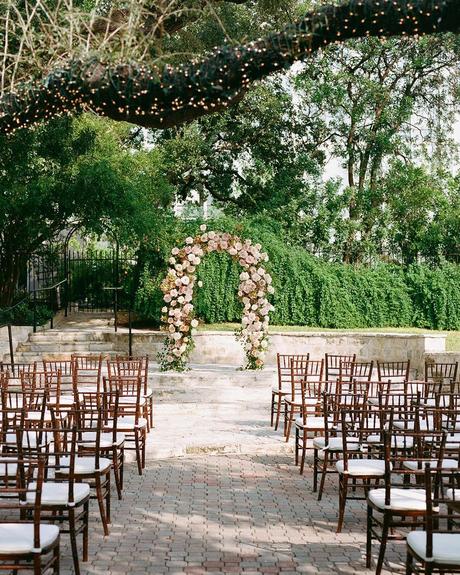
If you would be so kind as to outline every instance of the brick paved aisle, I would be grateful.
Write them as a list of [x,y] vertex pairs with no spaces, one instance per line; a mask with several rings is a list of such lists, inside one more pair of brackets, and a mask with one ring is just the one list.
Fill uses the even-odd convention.
[[[374,573],[364,569],[365,513],[361,502],[350,504],[344,534],[335,535],[337,499],[336,481],[330,480],[323,502],[318,503],[311,492],[310,473],[300,478],[290,455],[233,455],[200,455],[149,461],[144,475],[139,478],[133,465],[129,463],[123,502],[113,501],[113,520],[110,537],[103,538],[99,522],[92,521],[90,544],[90,563],[82,565],[82,574],[163,574],[240,573],[250,574],[303,573]],[[388,554],[391,564],[386,573],[403,573],[402,561],[403,547],[392,543]],[[63,573],[72,573],[67,537],[63,535]]]

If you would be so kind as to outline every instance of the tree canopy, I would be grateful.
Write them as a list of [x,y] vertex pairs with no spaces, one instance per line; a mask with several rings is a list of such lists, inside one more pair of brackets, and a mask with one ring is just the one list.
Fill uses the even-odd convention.
[[[172,2],[165,13],[164,2],[132,1],[121,8],[111,2],[96,3],[88,12],[76,10],[71,0],[63,2],[27,1],[22,11],[13,0],[7,0],[2,9],[2,34],[0,39],[3,56],[0,101],[0,131],[7,132],[62,114],[88,109],[115,120],[124,120],[148,127],[161,128],[170,127],[223,109],[239,101],[251,84],[308,56],[324,46],[349,39],[370,36],[382,37],[430,34],[440,32],[458,32],[460,24],[460,7],[457,0],[351,0],[345,3],[320,6],[297,21],[289,24],[282,30],[245,44],[226,43],[202,58],[178,65],[162,64],[163,39],[187,24],[204,7],[200,1],[185,3]],[[34,64],[44,76],[34,82],[23,85],[15,79],[24,72],[24,60]],[[45,39],[37,45],[33,40],[38,37]],[[115,55],[115,62],[108,57],[109,52]]]

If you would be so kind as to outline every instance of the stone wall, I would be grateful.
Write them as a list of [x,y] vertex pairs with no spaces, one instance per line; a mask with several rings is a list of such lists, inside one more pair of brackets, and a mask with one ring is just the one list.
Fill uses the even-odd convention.
[[[312,358],[322,358],[325,353],[349,355],[355,353],[359,360],[386,360],[401,361],[410,359],[414,374],[420,377],[423,373],[426,354],[444,354],[446,335],[430,334],[374,333],[333,332],[302,332],[290,333],[278,332],[270,334],[270,345],[266,359],[267,365],[274,365],[276,361],[276,353],[292,354],[309,352]],[[195,338],[196,346],[190,358],[190,363],[199,364],[214,364],[243,365],[245,360],[241,344],[235,338],[232,332],[198,332]],[[133,354],[149,354],[153,359],[162,347],[165,334],[160,332],[138,333],[134,334],[133,347]],[[124,338],[122,343],[119,339],[117,347],[127,347],[127,334],[119,334],[117,338]]]
[[[29,336],[33,331],[33,326],[12,326],[13,351],[15,352],[19,344],[27,340]],[[0,359],[6,362],[10,362],[9,340],[8,335],[8,329],[5,325],[5,327],[0,328]]]

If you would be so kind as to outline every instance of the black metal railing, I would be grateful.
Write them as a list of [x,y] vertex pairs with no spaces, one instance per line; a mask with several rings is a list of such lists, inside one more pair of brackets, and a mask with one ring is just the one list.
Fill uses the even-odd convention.
[[[102,289],[114,292],[113,293],[113,302],[114,324],[114,330],[117,334],[119,323],[118,318],[119,310],[119,294],[124,292],[123,286],[110,286]],[[128,337],[129,357],[132,357],[132,345],[133,341],[132,324],[132,298],[128,298],[128,310],[127,308],[128,316]]]
[[[67,278],[55,284],[48,287],[36,289],[32,291],[24,298],[12,306],[1,311],[2,316],[8,318],[14,318],[14,311],[22,305],[27,304],[32,306],[33,322],[33,332],[36,333],[38,324],[38,318],[37,309],[39,304],[44,302],[39,298],[39,294],[46,293],[51,294],[45,301],[47,305],[51,308],[50,326],[51,330],[54,326],[54,314],[61,309],[67,309],[66,297],[61,298],[60,289],[62,285],[66,284]],[[8,333],[8,338],[10,362],[14,368],[15,362],[12,329],[13,325],[19,325],[13,319],[9,319],[0,324],[0,328],[7,327]]]

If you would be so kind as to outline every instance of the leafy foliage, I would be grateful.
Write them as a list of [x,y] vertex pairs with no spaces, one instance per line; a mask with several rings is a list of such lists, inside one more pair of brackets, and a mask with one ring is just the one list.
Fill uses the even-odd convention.
[[[281,325],[301,325],[326,328],[393,327],[413,326],[434,329],[460,329],[460,293],[457,286],[460,281],[460,266],[448,264],[438,268],[431,268],[426,265],[412,264],[409,268],[383,263],[372,267],[324,262],[314,257],[302,248],[289,245],[278,235],[280,225],[272,220],[248,219],[242,224],[227,217],[211,222],[212,228],[238,233],[259,242],[271,257],[267,267],[273,277],[275,292],[272,302],[276,308],[271,317],[271,323]],[[204,286],[196,292],[194,303],[197,317],[206,323],[240,321],[242,312],[237,296],[239,269],[237,264],[224,254],[209,254],[198,267],[198,275]],[[150,268],[146,268],[137,298],[137,313],[159,323],[161,303],[161,294],[158,287],[162,276],[160,270],[152,280]],[[182,223],[176,234],[192,233],[198,226],[198,222]],[[174,233],[168,243],[173,248],[175,237]]]

